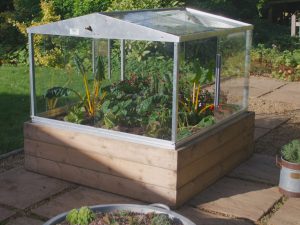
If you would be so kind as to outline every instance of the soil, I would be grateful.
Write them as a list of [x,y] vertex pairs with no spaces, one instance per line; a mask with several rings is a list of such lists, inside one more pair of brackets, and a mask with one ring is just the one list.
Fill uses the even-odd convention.
[[23,165],[24,165],[24,156],[23,152],[22,152],[15,155],[10,156],[7,158],[1,159],[0,162],[0,173],[14,168],[19,167]]
[[[169,216],[165,214],[149,213],[145,214],[132,212],[128,211],[114,211],[116,212],[106,213],[98,213],[97,212],[96,217],[93,221],[88,224],[91,225],[143,225],[184,225],[181,221],[177,219],[173,219],[169,218]],[[56,224],[59,225],[71,225],[66,221],[62,223]]]

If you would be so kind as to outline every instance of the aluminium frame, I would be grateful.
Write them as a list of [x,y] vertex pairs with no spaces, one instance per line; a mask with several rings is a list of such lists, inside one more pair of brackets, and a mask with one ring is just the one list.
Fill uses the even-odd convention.
[[[98,134],[102,136],[110,138],[127,140],[127,141],[159,147],[166,149],[177,149],[196,138],[217,127],[230,122],[233,118],[238,116],[247,110],[248,98],[248,91],[249,83],[248,78],[250,58],[250,51],[253,25],[252,25],[239,22],[243,27],[225,29],[221,31],[212,31],[203,33],[199,33],[178,37],[177,41],[164,41],[167,42],[173,42],[174,46],[173,65],[173,76],[172,107],[172,122],[171,139],[170,141],[121,132],[100,128],[96,128],[84,125],[80,125],[41,117],[37,116],[36,107],[35,77],[34,48],[33,42],[34,34],[45,34],[32,30],[28,29],[29,58],[30,70],[30,78],[31,120],[35,123],[42,123],[63,128],[79,130],[89,133]],[[246,47],[245,70],[245,80],[243,100],[243,106],[242,110],[227,118],[217,124],[205,129],[205,132],[199,132],[192,135],[181,140],[177,141],[178,111],[178,84],[180,59],[179,55],[180,51],[180,43],[192,40],[198,40],[214,36],[222,36],[231,33],[241,32],[242,31],[246,32]],[[125,79],[125,39],[120,39],[121,43],[121,80]],[[108,40],[108,78],[111,79],[111,40],[114,38],[106,38],[102,37]],[[103,39],[97,36],[93,39],[92,51],[95,55],[95,39]],[[186,10],[192,11],[194,13],[207,14],[193,9],[186,8]],[[210,14],[209,15],[218,18],[224,18]],[[237,22],[236,21],[225,18],[227,20]],[[82,36],[74,35],[76,37],[80,37]],[[159,41],[155,39],[154,41]]]

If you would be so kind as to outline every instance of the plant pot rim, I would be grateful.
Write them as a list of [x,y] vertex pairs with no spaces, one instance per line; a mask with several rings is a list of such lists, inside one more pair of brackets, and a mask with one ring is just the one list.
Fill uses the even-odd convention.
[[285,167],[287,168],[296,170],[300,170],[300,163],[296,163],[290,162],[286,160],[281,156],[281,157],[280,161],[281,160],[280,164]]
[[[168,207],[161,204],[146,205],[132,204],[102,204],[104,205],[99,205],[89,206],[89,208],[95,212],[109,212],[117,210],[127,210],[139,213],[147,213],[151,212],[167,214],[170,218],[176,218],[180,220],[183,224],[184,225],[197,225],[191,221],[187,218],[175,212],[171,211]],[[62,213],[52,218],[43,224],[44,225],[55,225],[65,220],[66,215],[70,212],[68,211],[63,213]]]

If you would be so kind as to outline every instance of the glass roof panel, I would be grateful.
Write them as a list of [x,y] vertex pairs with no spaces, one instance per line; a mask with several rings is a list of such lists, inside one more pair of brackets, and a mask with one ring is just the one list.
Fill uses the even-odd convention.
[[122,12],[118,12],[108,13],[107,15],[115,18],[136,24],[172,34],[180,36],[203,32],[212,31],[216,31],[221,29],[225,29],[238,27],[243,26],[230,20],[225,20],[221,17],[215,16],[205,13],[194,13],[185,9],[178,9],[174,10],[152,10],[142,11]]

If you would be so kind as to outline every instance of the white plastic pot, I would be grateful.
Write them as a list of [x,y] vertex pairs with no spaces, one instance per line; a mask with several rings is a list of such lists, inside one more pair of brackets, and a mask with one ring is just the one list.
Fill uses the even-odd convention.
[[276,160],[276,164],[281,168],[280,172],[279,191],[283,194],[289,197],[299,197],[300,199],[300,163],[292,163],[285,160],[281,157],[282,158],[277,157]]

